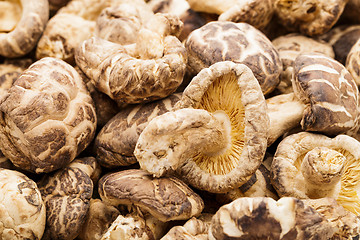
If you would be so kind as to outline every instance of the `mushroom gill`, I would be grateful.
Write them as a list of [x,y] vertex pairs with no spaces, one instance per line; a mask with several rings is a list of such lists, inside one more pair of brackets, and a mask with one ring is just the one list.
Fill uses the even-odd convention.
[[193,161],[203,170],[210,173],[224,175],[228,173],[238,165],[241,158],[241,155],[244,144],[244,128],[245,110],[240,98],[241,94],[241,90],[237,85],[237,79],[233,73],[228,73],[217,78],[208,88],[198,106],[199,109],[203,109],[209,112],[214,113],[220,110],[225,112],[229,117],[231,124],[231,147],[217,155],[211,155],[200,153],[193,157]]

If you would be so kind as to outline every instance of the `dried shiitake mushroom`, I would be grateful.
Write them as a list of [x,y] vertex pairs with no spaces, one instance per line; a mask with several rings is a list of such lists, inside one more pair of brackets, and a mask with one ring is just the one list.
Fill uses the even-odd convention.
[[347,56],[345,65],[347,70],[348,70],[356,82],[357,85],[360,86],[360,40],[358,40],[352,47],[349,52]]
[[346,209],[360,216],[360,199],[359,195],[360,177],[359,173],[360,169],[360,142],[350,136],[344,135],[338,135],[334,138],[330,138],[324,135],[305,132],[301,132],[286,137],[280,142],[275,153],[271,168],[271,178],[272,184],[278,193],[280,197],[289,196],[303,199],[310,198],[312,199],[326,197],[333,197]]
[[53,58],[43,58],[30,66],[27,70],[23,72],[0,102],[0,149],[18,168],[38,173],[49,172],[63,167],[73,160],[79,153],[85,149],[94,137],[96,125],[96,116],[93,102],[87,89],[79,75],[73,67],[61,60]]
[[310,207],[306,206],[301,200],[294,198],[286,197],[282,198],[277,201],[271,198],[256,197],[252,198],[245,197],[239,198],[229,204],[222,206],[213,217],[209,231],[209,240],[222,239],[265,239],[276,240],[295,239],[299,240],[304,239],[320,239],[325,240],[330,239],[333,235],[334,231],[331,224],[320,214]]
[[204,206],[203,200],[184,183],[180,180],[174,177],[154,178],[149,173],[144,170],[136,169],[131,169],[109,174],[102,177],[99,182],[99,194],[104,203],[115,206],[121,205],[134,205],[141,209],[142,212],[149,213],[156,218],[164,222],[172,220],[185,220],[200,214]]
[[329,57],[334,58],[335,55],[331,45],[324,41],[318,40],[302,35],[298,33],[291,33],[289,34],[283,35],[272,40],[272,43],[277,50],[279,54],[281,61],[283,65],[283,70],[280,75],[281,82],[277,87],[278,93],[288,93],[293,92],[292,84],[291,80],[294,73],[294,69],[293,65],[296,57],[302,53],[306,53],[313,52],[321,53]]
[[279,76],[282,70],[281,60],[277,51],[268,38],[261,32],[249,24],[245,23],[236,23],[224,21],[217,21],[209,23],[194,31],[190,34],[185,42],[185,46],[188,52],[188,70],[196,75],[201,69],[206,68],[217,62],[224,61],[232,61],[236,63],[242,63],[248,66],[253,72],[261,87],[264,94],[267,94],[274,90],[279,83]]
[[93,191],[93,184],[91,177],[94,173],[96,169],[96,160],[92,157],[85,158],[80,158],[75,160],[67,166],[53,173],[44,176],[38,184],[43,199],[46,207],[46,226],[43,239],[56,239],[71,240],[76,238],[84,222],[90,206],[90,201]]
[[93,82],[95,87],[100,91],[106,94],[113,99],[119,104],[132,104],[152,101],[164,98],[173,93],[182,82],[185,73],[187,58],[186,51],[180,41],[176,37],[171,35],[177,27],[173,25],[174,21],[162,21],[169,18],[160,14],[153,18],[153,29],[143,28],[139,31],[136,44],[124,45],[118,44],[96,37],[91,38],[83,42],[81,46],[77,49],[75,59],[77,64],[82,70]]
[[134,153],[142,168],[157,176],[176,170],[180,178],[197,188],[211,192],[226,192],[243,184],[248,180],[260,165],[265,153],[267,141],[267,133],[269,124],[264,96],[258,82],[249,67],[243,64],[237,64],[230,61],[214,63],[211,67],[202,70],[193,79],[184,91],[182,97],[175,105],[176,111],[166,113],[151,120],[140,135]]
[[294,0],[290,1],[286,0],[275,0],[274,2],[275,14],[281,24],[286,28],[291,31],[298,31],[304,35],[313,36],[323,34],[330,30],[335,24],[338,20],[344,9],[347,2],[347,0]]
[[48,0],[4,0],[6,1],[0,1],[1,16],[0,14],[0,56],[11,57],[19,57],[27,54],[35,47],[40,37],[44,30],[49,18],[49,5]]
[[42,238],[44,232],[46,219],[46,209],[39,190],[35,182],[22,173],[12,170],[4,169],[0,168],[0,239],[16,239],[20,240],[25,239],[36,240]]

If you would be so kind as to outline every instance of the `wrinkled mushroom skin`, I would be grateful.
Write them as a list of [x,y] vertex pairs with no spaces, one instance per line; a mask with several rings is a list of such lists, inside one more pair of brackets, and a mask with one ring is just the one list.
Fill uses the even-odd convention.
[[346,65],[345,63],[346,68],[352,76],[356,82],[357,86],[360,86],[360,45],[360,41],[357,41],[352,47],[347,56],[346,61]]
[[70,239],[75,239],[79,233],[84,222],[90,206],[90,201],[93,191],[93,183],[90,177],[93,171],[91,166],[86,166],[89,162],[85,157],[83,163],[81,159],[76,160],[68,166],[51,174],[45,176],[38,184],[41,194],[46,206],[46,227],[43,239],[61,239],[65,240]]
[[[0,55],[13,58],[22,56],[30,52],[34,48],[45,28],[49,17],[49,5],[48,0],[18,0],[16,1],[0,1],[0,8],[4,10],[4,12],[10,11],[9,15],[11,16],[16,11],[21,12],[21,18],[12,23],[7,22],[8,15],[4,13],[4,20],[2,15],[0,18],[0,22],[5,23],[0,25]],[[10,27],[5,25],[10,24]]]
[[229,204],[222,206],[213,217],[209,231],[209,240],[222,239],[269,239],[273,240],[298,239],[329,239],[333,234],[333,229],[329,222],[322,216],[310,207],[305,206],[302,201],[294,198],[282,198],[276,201],[271,198],[264,198],[260,197],[250,198],[245,197],[236,200]]
[[335,135],[347,132],[355,128],[358,120],[359,104],[359,92],[355,81],[345,67],[335,60],[320,54],[310,53],[300,55],[295,59],[294,66],[294,92],[297,98],[307,105],[305,109],[301,122],[302,129],[308,131],[315,131],[322,132],[329,135]]
[[252,70],[260,85],[264,94],[267,94],[274,90],[279,83],[279,76],[282,68],[280,59],[277,51],[267,37],[258,30],[249,24],[245,23],[235,23],[224,21],[218,21],[216,22],[211,22],[192,32],[185,42],[185,46],[188,52],[188,68],[192,73],[197,74],[201,69],[209,67],[216,62],[225,61],[232,61],[236,63],[242,63],[246,65]]
[[204,206],[203,200],[184,183],[178,179],[173,177],[163,178],[153,178],[150,174],[143,170],[131,169],[109,174],[102,177],[99,182],[99,194],[104,203],[115,206],[122,204],[128,205],[132,204],[149,213],[161,221],[180,220],[184,220],[200,214]]
[[0,149],[17,167],[38,173],[52,171],[61,168],[70,162],[82,151],[86,148],[94,136],[96,125],[96,116],[93,102],[81,78],[74,68],[61,60],[53,58],[43,58],[33,64],[25,71],[21,75],[10,89],[0,103]]
[[330,138],[324,135],[302,132],[285,137],[278,145],[272,164],[270,174],[272,184],[278,193],[280,197],[289,196],[303,199],[312,198],[333,197],[346,209],[358,215],[360,211],[359,189],[360,183],[358,172],[360,168],[360,142],[346,135],[339,135],[334,138]]
[[46,209],[39,190],[35,182],[19,172],[0,168],[0,239],[19,239],[17,240],[25,239],[38,240],[42,238],[45,227],[46,217]]
[[107,123],[101,130],[96,137],[95,142],[95,146],[97,155],[97,159],[101,165],[109,168],[113,167],[130,165],[136,163],[137,160],[133,153],[140,134],[143,130],[153,118],[164,113],[172,110],[175,104],[180,98],[182,94],[173,94],[164,99],[140,105],[130,106],[125,109],[121,110],[110,120]]
[[330,30],[332,26],[336,23],[343,11],[347,2],[346,0],[330,0],[326,1],[320,0],[297,0],[293,1],[281,0],[275,0],[274,3],[275,13],[278,18],[280,23],[290,31],[298,31],[304,35],[313,36],[322,34]]

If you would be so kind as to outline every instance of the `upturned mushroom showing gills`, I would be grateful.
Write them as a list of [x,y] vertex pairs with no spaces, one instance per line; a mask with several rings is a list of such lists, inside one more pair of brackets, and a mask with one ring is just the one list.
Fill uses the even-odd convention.
[[269,123],[264,96],[257,80],[250,69],[245,65],[227,61],[214,64],[210,67],[202,70],[190,83],[184,91],[182,97],[175,106],[176,110],[159,116],[150,121],[139,137],[134,153],[141,167],[155,176],[159,176],[176,171],[180,178],[197,188],[213,192],[226,192],[243,184],[253,175],[263,159],[266,150],[267,134]]
[[36,45],[46,26],[49,16],[49,5],[48,0],[8,0],[4,1],[0,1],[0,7],[1,11],[0,20],[0,56],[11,57],[20,57],[30,52]]
[[333,138],[328,137],[323,135],[305,132],[302,132],[285,137],[278,145],[271,167],[271,180],[273,185],[280,197],[285,196],[290,196],[303,199],[314,199],[326,197],[333,197],[346,209],[360,216],[360,142],[350,136],[344,135],[339,135]]

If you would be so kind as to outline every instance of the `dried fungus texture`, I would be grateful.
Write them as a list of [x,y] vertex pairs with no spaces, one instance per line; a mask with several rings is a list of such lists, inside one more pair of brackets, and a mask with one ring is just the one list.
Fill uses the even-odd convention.
[[200,214],[204,206],[203,200],[184,183],[175,177],[154,178],[144,170],[132,169],[109,174],[102,177],[99,182],[99,194],[104,203],[116,206],[120,204],[127,205],[134,205],[139,207],[143,212],[147,212],[159,220],[164,222],[172,220],[185,220]]
[[279,83],[279,76],[282,70],[282,67],[278,52],[267,37],[261,32],[249,24],[245,23],[235,23],[224,21],[211,22],[192,32],[185,42],[185,46],[188,52],[188,68],[193,74],[197,74],[201,69],[209,67],[216,62],[225,61],[232,61],[236,63],[241,63],[247,65],[253,72],[256,78],[259,82],[263,93],[267,94],[274,90]]
[[277,88],[280,93],[288,93],[293,92],[292,83],[292,77],[294,73],[294,69],[293,65],[296,57],[302,53],[313,52],[324,54],[326,56],[333,58],[335,57],[334,51],[331,45],[324,41],[318,40],[296,33],[290,33],[292,34],[283,35],[274,39],[272,43],[278,52],[283,65],[283,70],[280,75],[280,79],[281,81]]
[[298,31],[304,35],[313,36],[324,34],[332,28],[338,20],[344,9],[347,2],[346,0],[331,0],[327,1],[321,0],[296,0],[292,1],[282,0],[275,0],[274,2],[275,14],[277,17],[280,24],[281,24],[290,31]]
[[272,184],[278,193],[280,197],[287,196],[303,199],[314,199],[326,197],[332,197],[347,210],[359,216],[360,210],[359,190],[360,182],[359,176],[360,166],[360,153],[359,151],[360,143],[353,138],[346,135],[339,135],[334,138],[330,138],[324,135],[302,132],[285,137],[279,144],[271,166],[271,180]]
[[[38,183],[39,188],[46,207],[46,227],[43,239],[71,240],[76,238],[79,233],[84,222],[90,206],[90,201],[93,191],[93,183],[90,177],[92,171],[86,167],[90,162],[86,159],[78,159],[62,169],[47,175]],[[91,168],[91,163],[89,167]]]
[[132,104],[152,101],[164,98],[173,93],[182,82],[186,66],[186,51],[179,40],[173,36],[168,36],[155,39],[160,40],[160,45],[156,45],[155,49],[160,48],[159,57],[147,57],[139,58],[138,54],[147,54],[141,46],[146,48],[150,51],[155,50],[142,42],[141,41],[152,41],[153,33],[159,37],[159,35],[153,32],[149,30],[144,31],[150,34],[145,40],[145,36],[138,39],[139,43],[133,47],[140,53],[133,54],[123,46],[112,42],[95,37],[83,42],[81,46],[76,53],[76,60],[77,64],[82,70],[93,82],[95,87],[100,91],[106,94],[119,104]]
[[48,0],[16,0],[12,1],[0,1],[0,7],[3,11],[0,17],[0,55],[11,58],[23,56],[30,52],[36,45],[45,28],[46,25],[49,18],[49,5]]
[[316,131],[331,135],[335,135],[351,131],[356,128],[359,116],[359,92],[355,81],[351,75],[345,67],[334,59],[325,56],[321,54],[309,53],[300,54],[295,60],[294,65],[294,83],[293,88],[296,97],[306,105],[301,122],[302,129],[308,131]]
[[85,149],[94,137],[96,125],[96,117],[93,102],[84,84],[75,69],[63,61],[53,58],[43,58],[32,65],[25,71],[21,75],[10,89],[0,103],[0,149],[17,167],[38,173],[52,171],[63,167],[73,160],[79,153]]
[[345,65],[347,70],[348,70],[351,75],[356,82],[357,86],[360,86],[360,41],[358,40],[352,47],[347,56]]
[[6,239],[23,240],[21,239],[37,240],[42,238],[45,227],[46,215],[46,209],[39,190],[35,182],[20,172],[0,168],[0,238],[5,240]]
[[277,240],[294,239],[320,239],[325,240],[331,238],[334,231],[330,223],[322,216],[313,209],[305,205],[301,200],[293,198],[282,198],[277,201],[271,198],[264,198],[260,197],[250,198],[245,197],[236,200],[229,204],[222,206],[213,217],[210,227],[209,234],[209,239],[263,239]]
[[180,98],[182,94],[173,94],[164,99],[149,103],[134,106],[130,106],[121,110],[110,120],[106,124],[101,130],[96,137],[95,144],[97,159],[101,165],[110,168],[121,166],[125,166],[133,164],[137,162],[137,160],[133,153],[140,134],[152,119],[159,115],[172,110],[175,104]]

